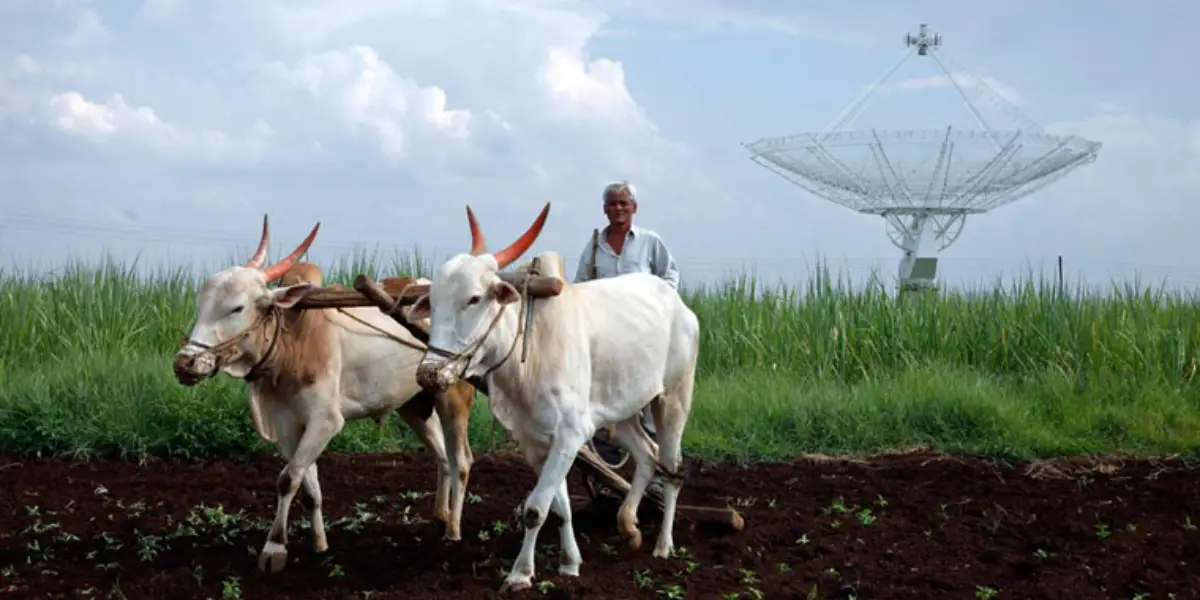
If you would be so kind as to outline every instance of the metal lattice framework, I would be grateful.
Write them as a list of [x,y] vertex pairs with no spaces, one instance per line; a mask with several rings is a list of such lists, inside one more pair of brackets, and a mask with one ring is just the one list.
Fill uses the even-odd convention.
[[[955,76],[946,64],[952,62],[941,53],[941,35],[930,35],[922,23],[918,35],[905,35],[907,49],[899,61],[820,132],[757,140],[745,145],[753,161],[819,197],[863,213],[884,216],[892,242],[904,252],[900,272],[903,287],[930,287],[936,270],[936,252],[950,246],[961,234],[967,215],[979,214],[1022,198],[1096,159],[1101,144],[1074,136],[1051,135],[985,83],[959,67]],[[943,129],[907,131],[844,130],[866,105],[869,98],[914,54],[931,58],[954,89],[978,125],[978,131]],[[1013,118],[1016,128],[993,130],[967,96],[963,88],[971,88]]]

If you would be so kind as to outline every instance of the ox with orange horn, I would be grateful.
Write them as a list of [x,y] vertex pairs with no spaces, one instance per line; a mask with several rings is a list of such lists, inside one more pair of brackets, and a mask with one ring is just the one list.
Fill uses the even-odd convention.
[[475,391],[468,382],[447,390],[423,390],[416,380],[416,370],[425,350],[424,344],[393,318],[373,306],[320,309],[296,307],[303,298],[321,289],[319,277],[289,277],[274,289],[267,286],[292,272],[319,232],[320,222],[291,254],[265,268],[269,224],[265,215],[259,247],[246,264],[229,267],[213,275],[201,286],[196,299],[196,322],[174,359],[174,372],[179,383],[191,386],[220,372],[248,381],[254,419],[261,436],[275,444],[287,461],[276,483],[277,503],[274,520],[258,558],[260,570],[280,571],[287,562],[286,535],[290,505],[298,494],[310,515],[314,548],[321,553],[328,548],[322,510],[322,496],[317,474],[317,460],[348,420],[381,419],[393,412],[398,413],[435,457],[438,478],[433,513],[445,525],[444,540],[461,540],[461,514],[472,457],[466,433]]
[[[528,306],[528,298],[498,272],[528,250],[540,232],[549,208],[548,204],[533,225],[509,247],[490,255],[472,210],[467,212],[472,234],[472,253],[455,255],[438,268],[427,293],[415,301],[408,319],[430,318],[429,345],[416,376],[425,389],[442,389],[459,381],[480,378],[487,387],[492,415],[509,431],[538,475],[537,484],[521,504],[525,539],[501,589],[518,590],[532,587],[537,537],[551,510],[559,517],[559,574],[578,576],[582,560],[574,533],[566,478],[581,447],[601,427],[612,427],[618,444],[626,448],[637,467],[633,480],[618,515],[618,527],[633,548],[642,544],[636,510],[657,468],[664,473],[663,518],[652,556],[665,559],[672,553],[675,510],[681,483],[681,441],[690,410],[700,342],[699,320],[669,283],[649,273],[632,273],[565,286],[557,296]],[[535,256],[530,270],[562,280],[562,262],[557,253],[546,251]],[[650,404],[658,431],[658,446],[646,436],[639,414]],[[517,359],[517,346],[528,361]]]

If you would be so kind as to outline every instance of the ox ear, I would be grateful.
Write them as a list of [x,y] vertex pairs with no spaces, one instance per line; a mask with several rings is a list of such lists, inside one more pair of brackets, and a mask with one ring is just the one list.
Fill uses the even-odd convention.
[[286,309],[291,308],[308,295],[320,289],[318,285],[308,282],[304,282],[288,286],[283,286],[273,289],[269,292],[269,296],[272,303],[278,307]]
[[489,288],[489,295],[503,306],[515,302],[519,299],[519,292],[515,287],[508,283],[502,281],[498,281],[491,284]]
[[410,307],[407,319],[410,323],[426,319],[431,317],[431,312],[428,294],[424,294],[417,299]]

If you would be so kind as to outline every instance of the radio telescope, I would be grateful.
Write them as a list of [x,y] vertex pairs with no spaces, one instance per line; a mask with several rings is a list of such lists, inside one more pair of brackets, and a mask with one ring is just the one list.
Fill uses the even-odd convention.
[[[968,215],[977,215],[1021,198],[1096,159],[1101,143],[1072,136],[1052,136],[981,80],[961,69],[954,76],[940,56],[942,37],[931,33],[921,23],[917,35],[905,34],[906,50],[900,60],[819,133],[803,133],[785,137],[765,138],[743,145],[752,153],[751,160],[817,196],[862,213],[883,216],[891,241],[903,252],[899,269],[900,289],[906,291],[932,288],[936,273],[937,253],[949,247],[960,235]],[[958,130],[952,127],[910,131],[844,130],[872,96],[913,54],[931,58],[966,106],[980,130]],[[1017,126],[1010,130],[992,130],[963,90],[970,87],[1014,117]]]

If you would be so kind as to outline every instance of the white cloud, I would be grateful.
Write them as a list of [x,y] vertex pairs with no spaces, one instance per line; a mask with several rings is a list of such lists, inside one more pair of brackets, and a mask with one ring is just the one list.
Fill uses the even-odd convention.
[[[109,13],[109,4],[79,4],[120,27],[104,47],[63,46],[47,40],[0,46],[11,58],[0,66],[0,129],[11,134],[6,145],[26,157],[36,144],[56,144],[74,163],[54,168],[49,162],[10,168],[17,178],[12,189],[32,191],[101,220],[116,214],[137,214],[144,224],[167,218],[179,228],[220,229],[261,211],[323,215],[325,239],[430,245],[430,237],[457,241],[463,234],[462,205],[472,202],[498,240],[528,220],[545,201],[553,201],[556,227],[545,236],[549,245],[562,235],[571,255],[579,242],[571,232],[589,230],[600,215],[598,192],[611,179],[628,179],[639,185],[647,215],[679,215],[681,224],[696,216],[695,204],[724,198],[685,146],[665,138],[628,89],[622,62],[596,54],[591,43],[609,17],[572,0],[368,0],[352,3],[315,0],[198,3],[185,0],[146,0],[132,24]],[[52,14],[58,36],[75,31],[85,20]],[[337,233],[337,218],[326,212],[333,201],[354,231]],[[106,169],[87,168],[84,161],[93,154],[104,155]],[[43,16],[31,13],[29,23],[47,23]],[[72,186],[53,183],[69,177]]]
[[448,140],[464,140],[470,137],[472,116],[468,110],[448,108],[447,93],[436,85],[423,87],[414,80],[399,75],[370,47],[356,45],[344,51],[331,51],[306,56],[291,67],[272,62],[265,70],[286,84],[306,92],[332,113],[355,134],[365,133],[375,138],[382,153],[390,158],[403,158],[409,154],[414,136],[422,136],[434,143],[442,143]]
[[44,122],[50,127],[68,135],[80,137],[101,144],[127,140],[148,149],[175,157],[204,161],[233,159],[239,161],[253,160],[261,154],[272,134],[270,126],[261,121],[257,122],[251,132],[243,138],[235,138],[220,130],[188,130],[162,120],[151,107],[132,106],[118,93],[101,103],[90,101],[78,92],[70,91],[53,95],[44,104]]
[[538,79],[563,115],[583,121],[595,119],[613,127],[630,126],[650,127],[651,125],[627,89],[622,64],[605,58],[588,62],[581,48],[553,48],[548,51],[546,60],[538,71]]
[[[430,159],[494,171],[526,172],[527,184],[547,181],[545,175],[531,175],[535,163],[554,174],[553,163],[567,161],[561,150],[565,145],[588,159],[570,161],[613,177],[646,178],[683,159],[680,147],[664,140],[628,90],[621,62],[589,55],[589,43],[608,17],[573,0],[369,0],[352,4],[322,0],[240,2],[217,0],[206,8],[184,0],[145,0],[139,10],[153,21],[148,27],[207,26],[199,43],[223,50],[236,63],[218,67],[210,60],[179,67],[163,85],[150,86],[148,78],[166,75],[161,68],[75,53],[41,58],[42,78],[22,81],[20,97],[3,104],[34,109],[68,90],[79,96],[57,98],[54,118],[97,135],[115,118],[140,123],[142,143],[161,148],[170,138],[200,154],[249,157],[276,152],[326,161],[355,148],[344,143],[352,140],[390,162]],[[104,22],[87,4],[70,5],[75,20],[63,25],[69,31]],[[242,131],[269,122],[275,136],[252,135],[241,145],[229,131]],[[224,80],[221,89],[198,89],[207,76]],[[579,174],[560,172],[560,181],[577,181]],[[147,104],[154,121],[133,106]],[[88,112],[82,102],[107,109]]]

